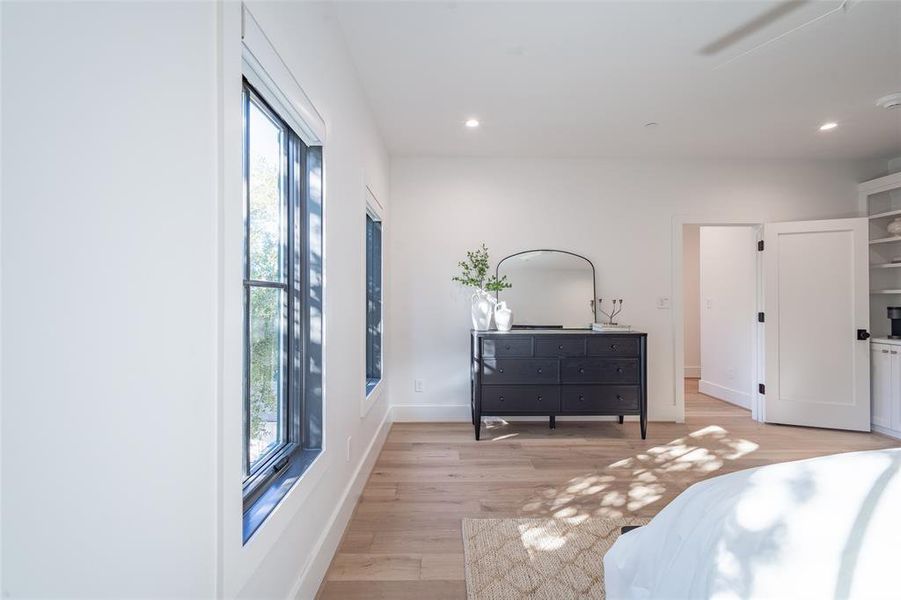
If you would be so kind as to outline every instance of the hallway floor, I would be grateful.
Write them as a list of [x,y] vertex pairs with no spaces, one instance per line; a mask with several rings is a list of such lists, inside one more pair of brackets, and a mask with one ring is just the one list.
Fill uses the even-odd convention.
[[901,446],[901,441],[875,434],[754,423],[748,411],[697,392],[697,380],[686,380],[686,423],[649,423],[647,440],[640,440],[637,422],[558,422],[557,430],[549,430],[546,422],[501,423],[483,427],[481,441],[476,443],[469,423],[401,423],[393,425],[319,594],[321,599],[465,599],[461,522],[462,518],[533,517],[589,515],[617,517],[623,515],[652,516],[695,481],[745,468],[848,451]]

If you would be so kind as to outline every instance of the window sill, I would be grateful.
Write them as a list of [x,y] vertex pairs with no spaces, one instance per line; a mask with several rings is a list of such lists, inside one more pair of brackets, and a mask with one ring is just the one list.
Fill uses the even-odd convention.
[[246,544],[250,538],[298,481],[322,451],[321,449],[298,450],[291,463],[285,471],[272,479],[267,485],[265,490],[243,514],[243,543]]
[[371,408],[381,396],[384,387],[383,382],[383,378],[378,379],[367,379],[366,381],[365,392],[361,404],[361,418],[366,416]]

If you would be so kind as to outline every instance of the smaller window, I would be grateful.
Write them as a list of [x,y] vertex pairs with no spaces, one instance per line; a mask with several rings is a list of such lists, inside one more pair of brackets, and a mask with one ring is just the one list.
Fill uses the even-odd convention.
[[365,388],[367,397],[373,392],[381,380],[382,376],[382,219],[377,213],[377,202],[367,190],[369,199],[365,221],[366,249],[366,377]]

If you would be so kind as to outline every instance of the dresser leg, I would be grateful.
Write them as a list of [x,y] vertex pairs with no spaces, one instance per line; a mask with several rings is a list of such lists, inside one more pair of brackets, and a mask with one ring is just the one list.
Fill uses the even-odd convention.
[[624,417],[623,415],[619,415],[618,420],[619,418],[619,424],[623,424],[624,422]]
[[555,417],[556,416],[553,415],[549,416],[549,428],[551,429],[555,429],[556,425]]
[[481,420],[479,417],[474,423],[475,440],[478,441],[480,440],[480,434]]
[[640,418],[641,439],[646,439],[647,423],[647,416],[643,413]]

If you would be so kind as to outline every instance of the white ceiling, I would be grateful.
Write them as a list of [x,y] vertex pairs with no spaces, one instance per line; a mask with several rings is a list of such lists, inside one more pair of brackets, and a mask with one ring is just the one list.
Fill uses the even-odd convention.
[[[716,53],[704,53],[704,48],[783,3],[777,2],[337,2],[332,5],[392,156],[501,156],[775,158],[887,158],[901,154],[901,108],[890,111],[875,107],[876,98],[901,90],[901,2],[854,1],[849,6],[749,53],[743,53],[837,7],[837,1],[806,1]],[[840,127],[828,133],[818,132],[818,125],[833,119]],[[475,130],[465,129],[463,120],[477,116],[483,125]],[[655,129],[642,126],[651,121],[660,123]]]

